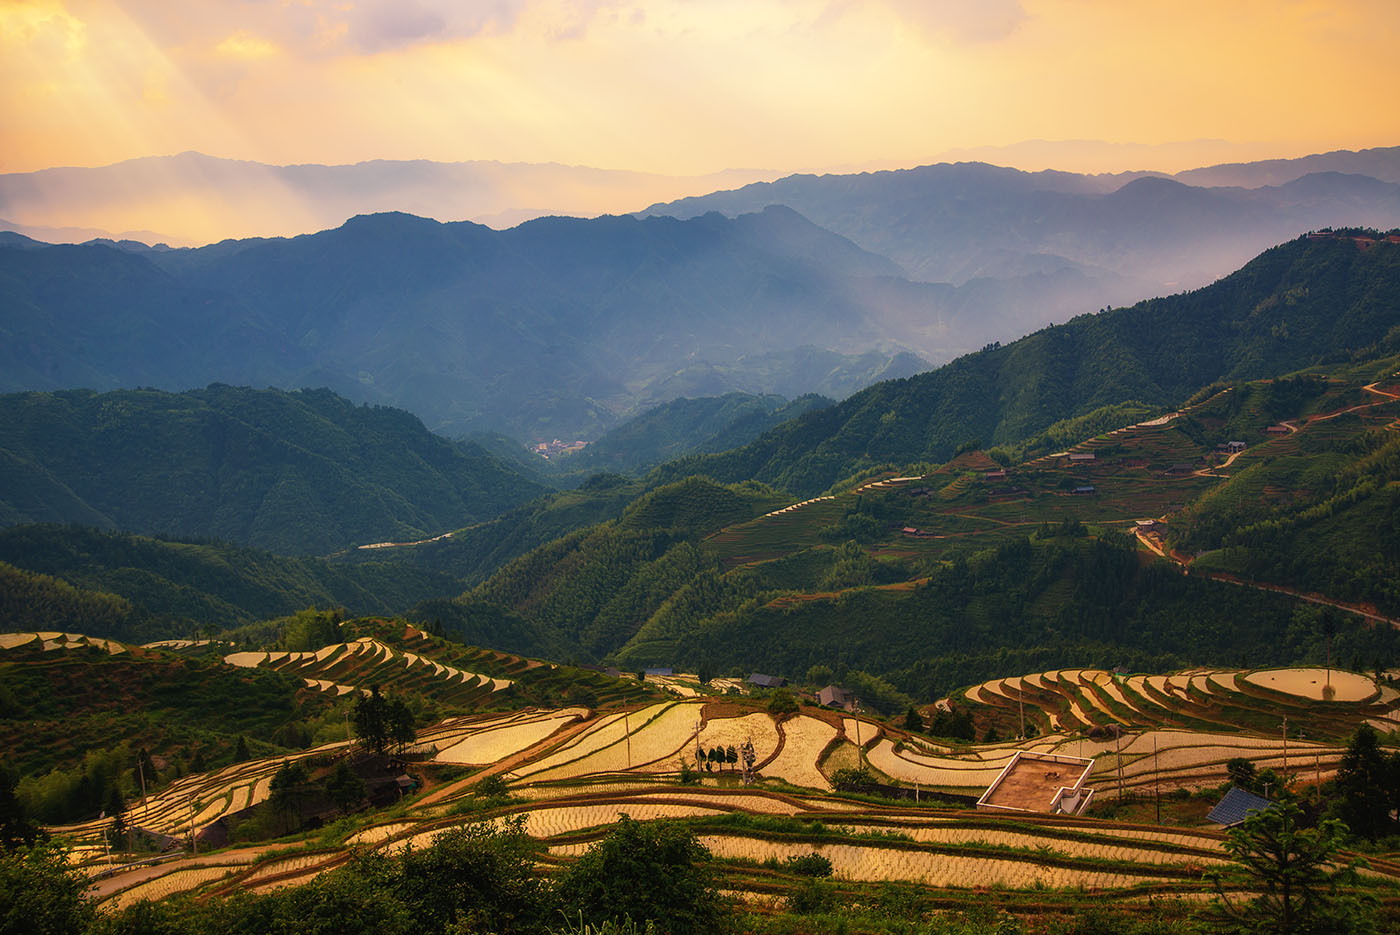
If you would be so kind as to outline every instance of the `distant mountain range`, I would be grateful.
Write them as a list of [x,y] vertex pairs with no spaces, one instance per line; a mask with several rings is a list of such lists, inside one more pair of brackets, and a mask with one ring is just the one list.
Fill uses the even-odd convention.
[[273,165],[188,152],[177,155],[139,158],[101,167],[50,168],[33,172],[0,174],[0,226],[42,240],[79,242],[103,236],[188,247],[233,238],[294,235],[335,227],[354,215],[400,210],[445,221],[470,220],[502,229],[544,215],[594,216],[631,210],[649,203],[777,177],[778,173],[759,170],[731,170],[699,176],[674,176],[576,166],[481,161],[446,163],[423,160],[375,160],[349,165]]
[[[1111,305],[1204,285],[1230,272],[1264,249],[1307,230],[1333,226],[1360,225],[1387,228],[1400,223],[1400,149],[1396,148],[1192,170],[1171,178],[1149,173],[1092,176],[1052,171],[1030,173],[977,163],[941,164],[906,170],[839,176],[798,175],[650,207],[639,214],[690,217],[713,211],[735,216],[778,203],[896,263],[911,280],[960,284],[983,279],[1004,280],[1032,273],[1073,273],[1083,281],[1077,311],[1089,311],[1098,295]],[[1051,298],[1021,311],[1023,324],[1034,327],[1069,309]]]
[[[844,176],[794,176],[658,205],[641,217],[539,218],[500,232],[471,222],[442,223],[405,213],[359,215],[331,230],[288,239],[227,240],[199,249],[153,248],[132,240],[52,247],[0,231],[0,390],[150,385],[177,390],[219,382],[286,387],[325,386],[352,399],[407,408],[447,435],[500,431],[524,441],[596,438],[625,419],[671,400],[733,393],[843,397],[879,380],[896,378],[1093,310],[1201,286],[1300,231],[1330,226],[1400,224],[1400,147],[1191,170],[1173,179],[1146,173],[1092,176],[1050,171],[1030,173],[973,163]],[[338,217],[353,205],[406,204],[449,215],[456,198],[515,198],[545,167],[412,163],[278,169],[188,154],[112,167],[0,177],[0,217],[32,196],[100,203],[118,176],[132,199],[208,189],[213,205],[310,204],[308,218]],[[574,182],[615,193],[633,182],[593,170],[570,170]]]
[[735,219],[539,219],[502,232],[466,222],[447,225],[401,213],[356,218],[335,230],[288,240],[231,241],[195,250],[163,250],[108,244],[42,246],[9,233],[0,237],[0,390],[141,386],[181,389],[217,381],[246,385],[326,386],[353,399],[405,407],[448,435],[498,429],[520,439],[593,438],[626,416],[674,398],[742,391],[796,397],[815,389],[838,399],[881,379],[910,375],[929,364],[899,347],[949,345],[945,358],[985,327],[959,324],[958,290],[905,282],[889,260],[867,253],[785,208]]

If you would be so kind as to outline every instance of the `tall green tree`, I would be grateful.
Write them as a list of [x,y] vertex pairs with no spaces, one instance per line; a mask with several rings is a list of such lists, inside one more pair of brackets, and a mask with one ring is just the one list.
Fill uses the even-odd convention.
[[610,833],[592,847],[564,872],[557,889],[567,917],[577,914],[595,926],[610,921],[621,926],[629,919],[639,927],[652,922],[660,935],[712,935],[727,919],[727,907],[718,890],[719,879],[710,862],[710,854],[686,827],[664,821],[638,822],[624,814]]
[[356,699],[351,712],[351,718],[355,734],[366,747],[377,754],[382,754],[387,747],[390,737],[389,710],[388,700],[381,692],[379,684],[372,684],[369,694],[360,694]]
[[352,811],[365,799],[366,787],[363,781],[343,758],[327,779],[325,784],[327,795],[335,806],[342,812],[347,814]]
[[1335,782],[1335,813],[1354,834],[1371,840],[1396,831],[1397,823],[1391,816],[1392,810],[1400,806],[1400,754],[1387,754],[1380,748],[1378,732],[1368,724],[1362,724],[1350,740],[1347,751],[1340,761]]
[[24,806],[16,794],[18,779],[16,775],[6,764],[0,763],[0,850],[7,850],[22,846],[31,846],[35,844],[40,834],[38,827],[31,822]]
[[[1253,814],[1230,832],[1224,845],[1236,867],[1216,877],[1216,911],[1238,931],[1271,935],[1339,935],[1375,932],[1374,914],[1345,888],[1357,879],[1355,865],[1336,866],[1338,853],[1346,833],[1341,823],[1328,819],[1316,828],[1303,827],[1304,812],[1296,802],[1286,799],[1272,808]],[[1247,900],[1240,892],[1257,894]]]
[[69,867],[65,853],[60,849],[47,844],[13,849],[0,849],[0,935],[71,935],[85,931],[93,918],[93,910],[85,895],[90,881]]
[[302,763],[285,761],[272,778],[269,785],[269,801],[273,809],[283,817],[284,821],[294,827],[299,827],[301,818],[300,813],[301,806],[311,793],[308,773]]

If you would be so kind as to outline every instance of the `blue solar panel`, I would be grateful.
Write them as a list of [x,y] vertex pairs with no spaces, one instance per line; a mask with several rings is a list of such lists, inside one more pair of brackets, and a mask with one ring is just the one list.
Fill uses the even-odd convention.
[[1275,807],[1274,802],[1234,786],[1208,815],[1208,820],[1228,827],[1239,824],[1248,818],[1250,813],[1262,811]]

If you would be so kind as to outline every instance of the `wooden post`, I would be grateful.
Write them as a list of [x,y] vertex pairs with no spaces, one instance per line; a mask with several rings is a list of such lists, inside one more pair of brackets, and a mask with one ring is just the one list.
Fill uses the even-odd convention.
[[1158,766],[1158,757],[1157,738],[1154,730],[1153,737],[1154,759],[1154,797],[1156,812],[1156,820],[1159,825],[1161,823],[1160,806],[1160,787],[1159,789],[1160,778]]
[[1121,756],[1121,728],[1116,734],[1116,761],[1118,777],[1118,787],[1120,801],[1123,797],[1123,772]]
[[146,786],[144,778],[144,768],[142,758],[138,752],[138,771],[140,778],[142,796],[141,801],[143,816],[143,821],[145,817],[146,801],[147,795]]

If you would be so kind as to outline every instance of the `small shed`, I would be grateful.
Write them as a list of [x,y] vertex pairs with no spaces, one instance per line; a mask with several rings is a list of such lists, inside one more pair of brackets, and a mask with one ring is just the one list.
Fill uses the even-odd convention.
[[651,677],[669,677],[673,675],[673,671],[672,667],[650,667],[643,670],[645,675]]
[[1266,434],[1276,436],[1289,434],[1289,430],[1287,426],[1279,424],[1277,425],[1270,425],[1265,430]]
[[1231,788],[1207,816],[1208,820],[1228,828],[1241,824],[1252,814],[1276,807],[1276,803],[1236,786]]
[[822,706],[838,708],[849,711],[854,708],[854,696],[846,690],[834,685],[829,685],[818,691],[818,701]]
[[1091,495],[1096,494],[1096,487],[1092,485],[1084,485],[1073,488],[1071,492],[1074,495]]
[[990,481],[995,480],[1005,480],[1007,476],[1005,469],[998,469],[984,472],[984,480]]
[[1171,465],[1164,473],[1165,476],[1186,476],[1194,473],[1196,469],[1195,464],[1182,462]]
[[1247,446],[1245,442],[1236,440],[1237,441],[1230,441],[1226,443],[1226,449],[1231,453],[1236,453],[1244,451]]
[[1092,462],[1096,460],[1095,454],[1091,452],[1073,452],[1068,455],[1070,463],[1083,463]]
[[777,688],[785,686],[788,681],[784,678],[755,672],[751,674],[747,681],[754,686],[761,688]]

